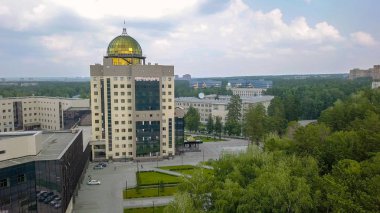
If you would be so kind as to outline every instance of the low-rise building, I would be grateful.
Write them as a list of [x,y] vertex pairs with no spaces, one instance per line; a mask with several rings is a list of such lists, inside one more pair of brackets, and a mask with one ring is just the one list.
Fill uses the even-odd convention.
[[247,97],[262,96],[266,89],[258,88],[230,88],[230,91],[231,89],[233,95],[239,95],[241,97]]
[[[81,116],[90,115],[90,108],[89,99],[57,98],[59,97],[43,97],[33,96],[31,97],[23,97],[1,98],[0,101],[0,132],[8,132],[18,130],[36,130],[40,129],[47,130],[59,130],[71,128],[70,123],[75,123],[72,119],[79,119],[82,117],[68,118],[65,115],[74,115],[65,111],[82,111]],[[70,118],[72,122],[69,122]]]
[[[214,118],[218,116],[222,118],[222,123],[224,124],[227,118],[228,111],[227,107],[230,100],[230,96],[223,96],[209,95],[202,99],[191,97],[180,97],[175,99],[176,107],[180,107],[187,111],[191,106],[197,109],[200,114],[200,122],[205,124],[208,120],[209,114]],[[268,105],[269,107],[270,101],[275,97],[271,96],[257,96],[253,97],[242,97],[242,114],[244,114],[249,108],[258,104],[262,104],[267,110]]]
[[90,149],[88,145],[90,130],[89,126],[82,129],[49,132],[39,131],[5,132],[0,133],[0,212],[72,212],[74,197],[78,189],[78,185],[83,178],[84,171],[90,157]]

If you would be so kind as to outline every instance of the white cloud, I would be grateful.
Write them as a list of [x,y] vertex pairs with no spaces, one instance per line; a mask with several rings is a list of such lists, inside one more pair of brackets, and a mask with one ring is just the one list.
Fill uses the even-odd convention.
[[356,43],[360,45],[367,46],[373,46],[378,44],[378,42],[373,38],[371,34],[364,32],[358,31],[360,32],[351,33],[351,40]]
[[[166,58],[166,59],[182,57],[194,51],[193,55],[207,55],[207,52],[217,52],[229,58],[237,58],[241,57],[256,58],[270,57],[277,54],[297,54],[297,49],[301,49],[310,48],[310,51],[319,51],[313,45],[327,46],[327,44],[331,46],[344,40],[337,29],[326,22],[317,23],[314,27],[309,26],[304,17],[295,18],[291,23],[286,23],[283,19],[281,10],[275,9],[269,12],[265,13],[261,11],[254,11],[240,0],[233,0],[227,9],[219,13],[207,16],[192,16],[184,19],[179,23],[177,27],[167,34],[165,38],[158,38],[170,41],[174,50],[162,57],[162,51],[157,51],[148,43],[148,48],[145,52],[150,52],[155,58]],[[273,47],[274,45],[285,46],[282,48]]]
[[154,19],[172,15],[177,15],[189,10],[194,7],[199,3],[199,0],[188,0],[184,1],[172,0],[162,0],[158,1],[144,0],[115,0],[111,1],[107,0],[91,0],[69,1],[62,1],[54,1],[58,4],[66,7],[77,12],[78,15],[93,19],[99,19],[108,16],[120,17],[125,18],[135,18]]

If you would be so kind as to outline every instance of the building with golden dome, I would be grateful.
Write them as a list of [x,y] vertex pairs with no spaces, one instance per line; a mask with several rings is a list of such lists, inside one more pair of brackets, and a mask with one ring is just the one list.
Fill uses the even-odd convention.
[[103,59],[103,64],[90,65],[91,87],[92,133],[91,148],[93,160],[125,160],[130,159],[153,158],[175,155],[175,124],[174,83],[174,66],[170,65],[146,64],[140,44],[123,29],[122,34],[113,39],[108,45],[107,54]]

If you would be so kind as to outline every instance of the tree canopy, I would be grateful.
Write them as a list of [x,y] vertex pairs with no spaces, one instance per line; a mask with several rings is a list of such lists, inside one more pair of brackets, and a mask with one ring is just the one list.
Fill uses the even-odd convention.
[[[191,178],[185,177],[178,196],[169,206],[178,207],[180,202],[186,198],[188,203],[183,209],[189,209],[194,212],[362,212],[380,212],[380,89],[375,90],[366,90],[356,93],[345,100],[336,102],[333,106],[323,112],[318,123],[308,125],[304,127],[292,124],[284,135],[270,134],[265,137],[263,150],[251,145],[245,153],[225,155],[220,159],[209,163],[214,169],[214,175],[206,175],[200,171]],[[254,114],[253,118],[262,117],[262,109],[258,107],[249,112]],[[338,116],[334,112],[339,112],[345,116]],[[266,122],[256,119],[257,122]],[[245,131],[253,131],[251,128]]]

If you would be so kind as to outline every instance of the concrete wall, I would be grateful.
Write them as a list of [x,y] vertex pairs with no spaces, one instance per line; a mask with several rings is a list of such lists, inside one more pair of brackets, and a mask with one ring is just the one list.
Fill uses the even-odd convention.
[[0,155],[0,161],[9,159],[22,157],[32,155],[36,155],[42,148],[42,132],[36,132],[32,135],[18,136],[0,139],[0,150],[5,150],[5,153]]

